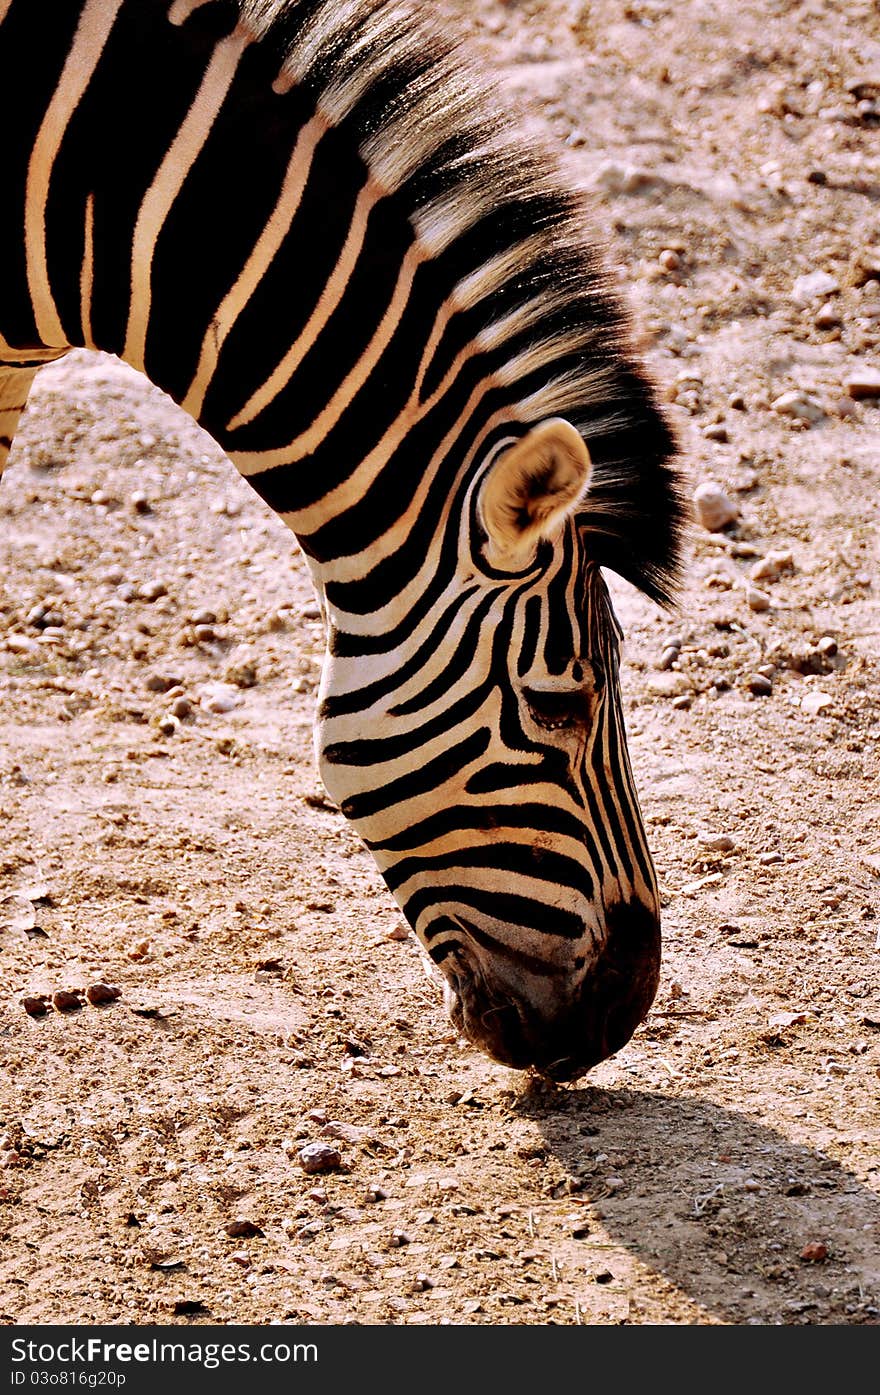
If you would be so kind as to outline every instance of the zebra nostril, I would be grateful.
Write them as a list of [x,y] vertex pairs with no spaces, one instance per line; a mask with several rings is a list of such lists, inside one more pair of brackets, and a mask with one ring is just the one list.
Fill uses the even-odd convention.
[[473,996],[476,972],[460,943],[448,941],[429,950],[430,957],[444,978],[449,988],[458,1000]]

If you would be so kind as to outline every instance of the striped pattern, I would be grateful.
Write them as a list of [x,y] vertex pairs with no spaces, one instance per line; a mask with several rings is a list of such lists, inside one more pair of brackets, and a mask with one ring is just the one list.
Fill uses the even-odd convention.
[[622,1044],[648,1008],[656,986],[660,938],[656,884],[627,757],[617,678],[619,636],[599,567],[610,566],[662,602],[677,564],[680,517],[671,433],[629,345],[626,317],[581,231],[585,214],[544,153],[527,147],[496,112],[468,61],[402,0],[61,0],[48,27],[30,0],[0,0],[0,87],[17,95],[4,114],[4,218],[0,222],[0,468],[38,365],[76,345],[111,351],[147,374],[210,432],[259,494],[296,531],[328,619],[328,651],[320,695],[317,745],[324,783],[370,847],[385,879],[446,981],[451,1013],[469,1037],[499,1059],[571,1079]]

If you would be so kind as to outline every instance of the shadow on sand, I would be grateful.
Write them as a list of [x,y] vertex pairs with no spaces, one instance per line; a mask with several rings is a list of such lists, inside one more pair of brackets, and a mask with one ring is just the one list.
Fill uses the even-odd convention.
[[679,1098],[632,1089],[557,1090],[543,1087],[526,1091],[513,1106],[521,1116],[533,1118],[544,1136],[548,1153],[563,1164],[570,1180],[560,1186],[594,1202],[595,1231],[602,1229],[635,1259],[665,1278],[717,1320],[729,1323],[787,1323],[880,1324],[880,1197],[837,1162],[744,1115],[699,1098]]

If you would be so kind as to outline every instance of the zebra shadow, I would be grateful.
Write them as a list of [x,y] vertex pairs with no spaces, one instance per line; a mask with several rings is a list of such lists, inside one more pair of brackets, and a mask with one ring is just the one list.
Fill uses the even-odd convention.
[[[584,1213],[581,1238],[568,1249],[591,1279],[629,1291],[631,1320],[657,1321],[657,1300],[641,1300],[639,1272],[647,1268],[704,1310],[707,1320],[741,1324],[880,1324],[880,1197],[837,1160],[792,1140],[750,1117],[701,1098],[681,1098],[629,1088],[607,1089],[592,1087],[576,1090],[528,1090],[513,1105],[518,1115],[532,1118],[543,1134],[547,1157],[563,1164],[566,1175],[554,1190],[559,1199],[571,1194],[573,1214]],[[692,1314],[659,1321],[701,1321]]]

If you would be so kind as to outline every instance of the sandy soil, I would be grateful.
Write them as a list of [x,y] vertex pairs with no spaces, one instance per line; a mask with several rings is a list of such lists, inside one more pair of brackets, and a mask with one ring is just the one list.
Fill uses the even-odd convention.
[[[576,1088],[552,1090],[493,1064],[457,1040],[370,857],[318,789],[310,725],[323,636],[305,570],[291,538],[184,414],[118,362],[79,355],[42,373],[0,497],[0,964],[0,1320],[10,1323],[111,1322],[877,1324],[880,1313],[880,1043],[877,520],[880,407],[847,394],[847,377],[879,361],[880,285],[870,274],[880,198],[880,141],[870,102],[880,83],[880,26],[869,0],[482,3],[442,0],[449,22],[468,26],[529,120],[545,128],[578,181],[595,188],[597,226],[620,262],[650,360],[680,426],[692,485],[715,478],[739,504],[739,522],[716,535],[695,527],[679,611],[669,616],[617,585],[628,638],[624,681],[633,763],[663,887],[665,958],[657,1004],[631,1043]],[[21,998],[105,982],[122,989],[118,1001],[29,1017]],[[750,608],[748,572],[770,552],[790,552],[792,568],[758,584],[770,607]],[[306,1177],[295,1155],[315,1140],[340,1148],[340,1169]],[[826,271],[839,288],[804,304],[798,277]],[[813,422],[784,415],[771,404],[797,389]],[[173,731],[167,713],[181,697],[192,705]],[[682,646],[671,668],[660,663],[671,636]]]

